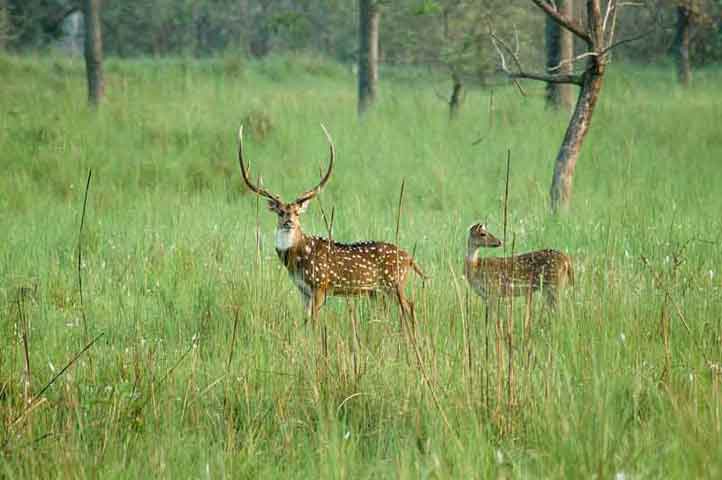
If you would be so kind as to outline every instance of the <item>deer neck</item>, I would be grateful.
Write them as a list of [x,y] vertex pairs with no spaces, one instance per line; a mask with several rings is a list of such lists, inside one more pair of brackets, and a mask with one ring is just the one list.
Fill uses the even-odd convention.
[[472,266],[479,262],[479,251],[480,247],[469,244],[467,248],[466,263]]
[[293,273],[297,268],[297,264],[303,252],[306,245],[306,237],[299,227],[295,229],[277,229],[275,236],[275,248],[279,258],[289,272]]
[[278,228],[275,234],[275,248],[280,253],[294,250],[303,244],[305,237],[300,228],[294,228],[290,229]]

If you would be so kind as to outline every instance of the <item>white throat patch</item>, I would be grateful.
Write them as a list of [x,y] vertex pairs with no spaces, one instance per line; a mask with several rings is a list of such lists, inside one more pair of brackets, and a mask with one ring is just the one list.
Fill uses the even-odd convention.
[[284,251],[290,249],[294,245],[295,235],[295,230],[276,229],[275,246],[277,250]]

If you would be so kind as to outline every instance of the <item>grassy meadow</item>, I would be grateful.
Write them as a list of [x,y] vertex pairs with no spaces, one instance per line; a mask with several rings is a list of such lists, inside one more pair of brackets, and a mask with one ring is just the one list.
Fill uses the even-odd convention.
[[[384,69],[378,106],[361,121],[357,120],[355,81],[350,68],[306,55],[247,62],[229,55],[215,60],[107,60],[107,102],[96,112],[86,108],[83,62],[49,57],[0,57],[0,232],[0,478],[598,478],[722,478],[722,134],[722,70],[699,71],[689,92],[676,86],[672,68],[612,65],[577,169],[572,211],[555,219],[548,213],[548,186],[567,115],[544,110],[541,84],[526,83],[527,97],[510,86],[469,90],[458,119],[449,123],[447,106],[436,96],[447,84],[423,71]],[[301,299],[272,249],[276,217],[242,187],[236,157],[238,125],[244,121],[247,159],[266,187],[289,200],[315,183],[329,153],[319,123],[327,125],[339,152],[331,182],[302,218],[306,233],[327,234],[321,210],[334,211],[334,240],[395,240],[400,184],[405,181],[398,241],[433,279],[425,284],[413,277],[406,288],[418,314],[415,330],[401,328],[394,303],[330,299],[321,312],[329,352],[323,354],[321,331],[305,326]],[[554,247],[573,256],[577,284],[563,293],[558,312],[545,311],[539,294],[528,307],[522,297],[490,317],[462,276],[467,226],[481,220],[501,236],[507,148],[511,150],[507,252]],[[86,177],[93,168],[82,239],[82,304],[78,282],[78,240]],[[64,372],[60,372],[93,338],[103,335]]]

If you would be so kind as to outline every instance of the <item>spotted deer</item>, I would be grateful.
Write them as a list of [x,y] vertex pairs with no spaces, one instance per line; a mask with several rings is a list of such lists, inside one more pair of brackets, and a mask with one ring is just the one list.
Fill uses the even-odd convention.
[[552,308],[556,306],[559,289],[575,283],[571,259],[568,255],[550,248],[507,257],[495,257],[479,258],[479,249],[483,247],[490,248],[500,247],[503,243],[488,231],[484,224],[474,224],[469,230],[467,254],[465,260],[465,275],[471,287],[487,302],[492,298],[528,295],[530,288],[533,292],[542,288],[548,305]]
[[267,199],[269,209],[279,216],[275,236],[275,248],[278,256],[301,295],[307,315],[315,320],[327,296],[344,296],[373,295],[383,293],[395,296],[403,315],[413,317],[413,304],[404,296],[404,287],[408,272],[412,268],[421,278],[426,278],[418,265],[408,253],[392,244],[373,241],[346,244],[315,236],[306,235],[301,229],[300,216],[306,209],[309,203],[323,188],[331,176],[335,158],[335,148],[329,132],[321,125],[330,147],[330,156],[328,168],[318,185],[302,194],[290,203],[283,202],[280,197],[253,183],[243,157],[243,126],[239,131],[239,142],[238,157],[243,181],[251,191]]

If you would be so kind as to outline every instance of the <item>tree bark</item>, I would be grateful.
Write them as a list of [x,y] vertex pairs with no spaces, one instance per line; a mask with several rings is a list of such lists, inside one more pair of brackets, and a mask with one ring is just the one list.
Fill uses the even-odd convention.
[[464,86],[462,81],[460,77],[456,73],[452,73],[452,83],[453,81],[452,92],[449,101],[449,107],[450,119],[454,119],[457,115],[459,111],[464,94]]
[[377,93],[378,75],[378,46],[380,9],[375,0],[360,0],[359,5],[359,54],[358,77],[358,114],[362,116],[375,101]]
[[[568,74],[572,73],[572,64],[567,62],[573,57],[574,51],[573,34],[568,30],[563,28],[547,16],[545,28],[545,39],[547,58],[547,71],[551,73]],[[546,102],[548,107],[556,109],[563,109],[570,111],[574,105],[574,89],[572,84],[547,83],[546,90]],[[556,4],[561,15],[571,17],[573,13],[573,0],[557,0]],[[561,67],[557,68],[563,61],[567,61]]]
[[103,63],[102,36],[100,18],[100,4],[101,0],[83,0],[83,9],[85,24],[85,52],[86,72],[88,88],[88,102],[94,107],[98,106],[105,94],[105,87],[102,61]]
[[551,210],[555,213],[561,209],[568,210],[571,201],[573,177],[577,161],[579,157],[582,145],[590,126],[593,112],[602,87],[606,58],[591,58],[584,74],[584,79],[574,111],[570,120],[561,146],[556,158],[550,193]]
[[684,87],[690,86],[691,78],[691,70],[689,53],[690,31],[691,24],[690,17],[690,10],[688,5],[679,5],[677,8],[677,20],[676,31],[673,45],[673,49],[677,70],[678,81]]

